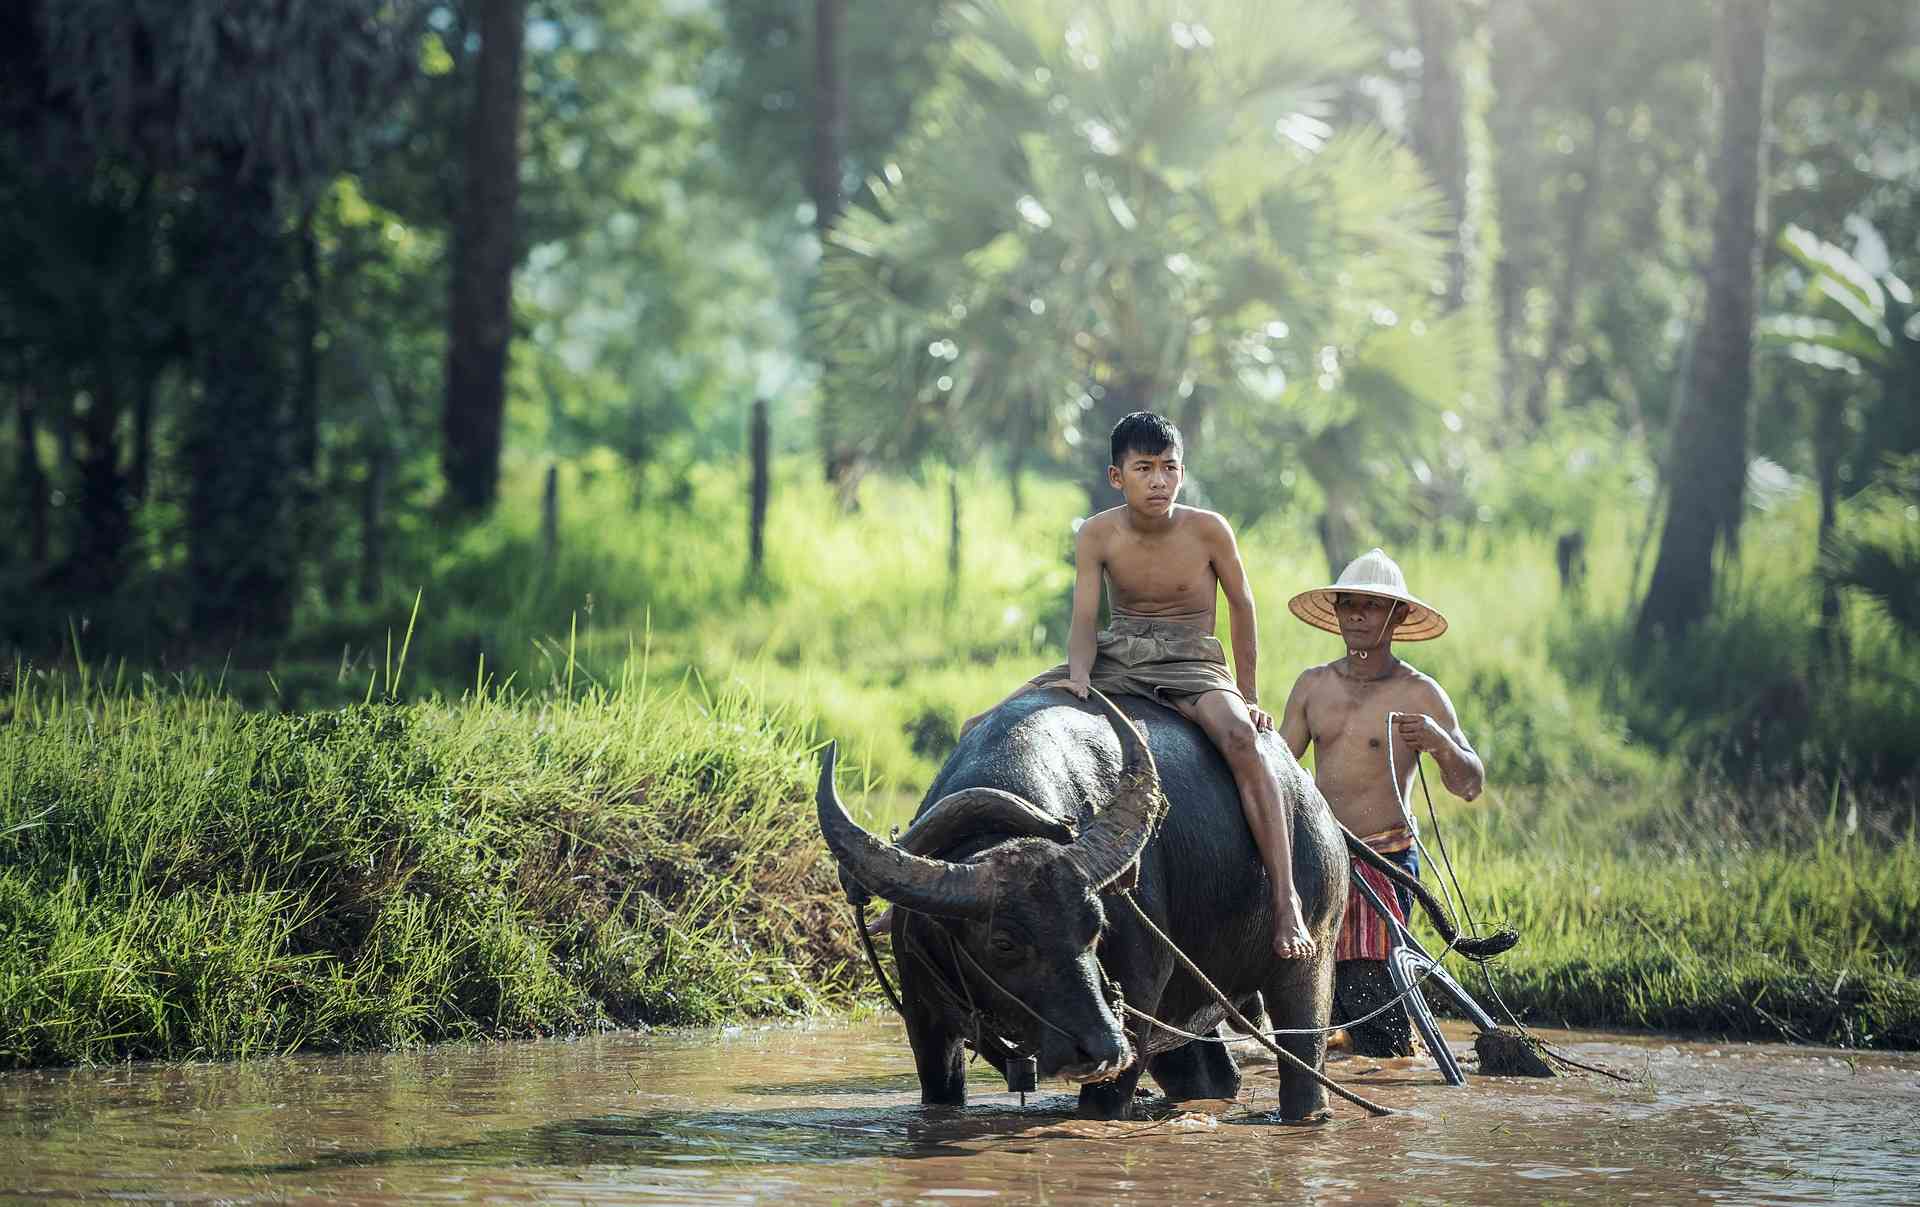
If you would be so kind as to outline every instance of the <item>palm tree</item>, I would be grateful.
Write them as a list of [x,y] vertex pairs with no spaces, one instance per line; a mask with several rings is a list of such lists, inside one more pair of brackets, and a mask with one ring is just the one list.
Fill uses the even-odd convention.
[[[1875,600],[1909,639],[1920,640],[1920,546],[1911,524],[1884,526],[1878,534],[1843,536],[1838,529],[1839,468],[1844,460],[1863,461],[1882,453],[1892,456],[1880,474],[1858,478],[1897,511],[1920,501],[1920,464],[1900,455],[1913,453],[1914,438],[1911,401],[1920,395],[1920,307],[1910,286],[1891,272],[1876,274],[1842,248],[1790,223],[1776,241],[1803,285],[1794,311],[1769,316],[1758,327],[1762,345],[1812,377],[1814,450],[1820,497],[1819,541],[1823,575],[1822,616],[1830,640],[1837,639],[1838,589],[1848,586]],[[1848,448],[1844,409],[1855,407],[1863,434],[1855,448]]]
[[177,305],[187,316],[199,390],[183,422],[189,579],[194,630],[203,640],[280,633],[290,621],[296,552],[289,515],[292,477],[288,441],[290,327],[285,304],[295,269],[284,222],[294,200],[339,163],[414,64],[426,5],[418,0],[318,0],[300,5],[236,6],[224,0],[39,0],[36,72],[47,82],[34,116],[62,130],[81,159],[161,174],[193,189],[194,212],[180,221],[171,253],[194,288]]
[[1250,498],[1261,490],[1287,447],[1326,494],[1330,515],[1360,510],[1352,485],[1419,444],[1461,382],[1462,349],[1429,300],[1444,291],[1447,211],[1410,153],[1372,127],[1335,131],[1323,118],[1334,81],[1368,61],[1370,51],[1342,9],[1298,0],[1140,0],[1117,6],[1061,0],[1010,0],[959,9],[951,61],[883,175],[870,182],[871,204],[847,211],[829,245],[815,320],[835,351],[829,384],[860,417],[851,430],[875,457],[911,460],[942,440],[972,446],[1036,440],[1085,463],[1089,507],[1107,505],[1105,433],[1120,414],[1144,407],[1170,412],[1189,429],[1203,477],[1230,466]]

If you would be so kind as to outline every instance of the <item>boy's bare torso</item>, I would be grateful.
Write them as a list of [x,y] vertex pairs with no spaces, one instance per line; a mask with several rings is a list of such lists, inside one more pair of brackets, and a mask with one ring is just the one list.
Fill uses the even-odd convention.
[[[1291,706],[1282,724],[1283,734],[1298,758],[1310,740],[1315,748],[1314,778],[1338,819],[1357,835],[1366,836],[1402,823],[1401,800],[1408,799],[1418,754],[1396,734],[1390,734],[1389,713],[1451,716],[1434,681],[1404,662],[1394,660],[1391,671],[1380,677],[1363,679],[1349,674],[1343,659],[1306,670],[1294,692],[1304,708],[1298,721]],[[1393,778],[1388,777],[1388,745],[1391,743]]]
[[1163,530],[1145,531],[1130,523],[1126,506],[1112,508],[1089,519],[1086,526],[1105,576],[1110,607],[1115,615],[1164,620],[1188,625],[1211,635],[1215,630],[1216,601],[1219,582],[1214,563],[1226,525],[1213,513],[1177,505]]

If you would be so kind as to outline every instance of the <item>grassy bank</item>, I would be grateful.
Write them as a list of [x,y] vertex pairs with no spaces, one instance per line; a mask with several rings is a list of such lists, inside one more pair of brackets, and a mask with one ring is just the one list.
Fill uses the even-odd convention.
[[803,1012],[848,1001],[852,952],[808,808],[811,766],[800,736],[737,694],[715,699],[631,688],[568,702],[471,698],[457,705],[373,705],[296,716],[247,712],[223,697],[38,692],[21,684],[4,700],[11,717],[0,729],[0,1067],[141,1057],[194,1058],[572,1032],[615,1023],[690,1023]]
[[[1498,811],[1454,807],[1440,816],[1470,907],[1479,922],[1509,921],[1522,932],[1522,944],[1494,965],[1494,987],[1524,1021],[1554,1025],[1619,1027],[1863,1047],[1920,1049],[1920,843],[1910,800],[1865,810],[1851,792],[1811,784],[1754,791],[1694,779],[1641,798],[1569,786],[1537,795],[1506,792]],[[1479,996],[1487,984],[1476,972],[1462,981]]]

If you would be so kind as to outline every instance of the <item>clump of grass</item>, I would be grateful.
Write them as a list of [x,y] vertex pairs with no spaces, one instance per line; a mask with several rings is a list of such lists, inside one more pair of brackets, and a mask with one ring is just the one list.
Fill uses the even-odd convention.
[[1755,790],[1695,776],[1636,800],[1572,786],[1531,800],[1508,795],[1504,810],[1459,811],[1443,820],[1474,913],[1516,925],[1523,942],[1495,965],[1495,986],[1529,1021],[1568,1025],[1617,1026],[1865,1047],[1910,1048],[1920,1045],[1920,831],[1888,801],[1861,800],[1845,788],[1814,783]]
[[0,1067],[141,1057],[209,1057],[575,1031],[616,1023],[702,1023],[743,1016],[795,1014],[847,1002],[855,968],[836,886],[812,825],[808,739],[736,690],[709,701],[683,691],[593,690],[574,700],[472,695],[454,705],[372,703],[306,715],[251,714],[224,697],[175,693],[52,692],[19,683],[0,731]]

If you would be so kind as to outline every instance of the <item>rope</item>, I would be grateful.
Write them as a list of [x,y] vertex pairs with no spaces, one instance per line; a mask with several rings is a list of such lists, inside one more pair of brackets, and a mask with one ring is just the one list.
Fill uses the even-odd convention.
[[1283,1063],[1305,1073],[1325,1089],[1377,1116],[1393,1115],[1399,1113],[1342,1087],[1296,1055],[1283,1048],[1254,1027],[1202,970],[1158,927],[1133,896],[1130,889],[1118,895],[1127,902],[1143,925],[1166,946],[1183,968],[1201,984],[1218,1002],[1237,1026],[1257,1039]]
[[888,979],[880,962],[871,936],[868,932],[865,914],[866,901],[855,901],[854,905],[856,913],[857,929],[873,972],[889,1002],[898,1014],[905,1018],[904,1008],[898,995]]
[[[1517,1032],[1552,1058],[1567,1066],[1605,1076],[1630,1084],[1632,1079],[1607,1069],[1578,1061],[1557,1050],[1535,1035],[1522,1023],[1497,989],[1488,962],[1480,962],[1480,970],[1487,990],[1507,1020]],[[1467,904],[1467,897],[1455,874],[1430,790],[1424,777],[1424,766],[1416,752],[1415,760],[1417,772],[1445,869],[1458,896],[1459,908],[1472,927],[1477,928]],[[1442,881],[1442,892],[1446,892],[1446,884]],[[1389,748],[1390,769],[1392,756]]]
[[[1332,1033],[1368,1022],[1401,1004],[1438,970],[1437,958],[1413,983],[1377,1008],[1360,1017],[1318,1028],[1278,1028],[1253,1033],[1273,1038],[1284,1036],[1313,1036]],[[1123,1007],[1128,1013],[1163,1029],[1191,1040],[1224,1045],[1240,1041],[1221,1037],[1194,1035],[1123,1003]],[[1441,953],[1441,958],[1453,951],[1451,942]]]

